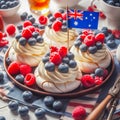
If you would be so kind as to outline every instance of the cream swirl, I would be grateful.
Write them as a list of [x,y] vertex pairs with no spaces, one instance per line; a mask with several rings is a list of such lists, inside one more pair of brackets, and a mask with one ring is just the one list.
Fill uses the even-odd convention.
[[[79,63],[78,63],[80,67],[80,68],[84,73],[85,72],[86,72],[86,68],[87,70],[87,72],[93,72],[97,67],[107,68],[109,65],[111,61],[111,57],[110,54],[107,49],[105,45],[103,43],[102,49],[97,50],[97,52],[93,54],[91,54],[87,51],[88,52],[81,52],[81,51],[80,49],[75,47],[76,46],[72,46],[71,50],[70,50],[73,54],[74,52],[75,58],[75,59],[79,61]],[[84,68],[81,67],[85,67],[85,70],[84,72],[84,70]],[[92,68],[89,68],[90,67]]]
[[69,68],[69,72],[67,73],[62,73],[58,71],[57,67],[56,67],[54,72],[49,72],[45,70],[45,66],[44,66],[43,62],[40,62],[39,66],[38,67],[35,71],[36,81],[39,87],[45,90],[46,91],[56,93],[62,93],[71,91],[78,87],[80,85],[80,81],[79,81],[75,79],[79,77],[80,79],[82,75],[80,71],[78,73],[78,67],[73,68]]
[[[56,44],[54,43],[62,45],[65,44],[67,45],[68,37],[67,33],[68,34],[67,32],[60,31],[56,32],[52,29],[51,30],[48,26],[47,28],[46,26],[45,31],[43,36],[46,41],[49,41],[50,44]],[[75,30],[74,29],[70,29],[69,31],[69,39],[70,45],[72,45],[77,36],[77,34]]]
[[40,61],[42,56],[48,51],[49,47],[47,43],[45,42],[41,43],[37,43],[33,46],[31,46],[28,44],[27,44],[24,46],[20,45],[18,41],[16,40],[14,40],[12,44],[11,49],[9,55],[11,58],[12,54],[17,56],[16,57],[15,59],[23,63],[29,64],[30,66],[34,66],[38,65]]

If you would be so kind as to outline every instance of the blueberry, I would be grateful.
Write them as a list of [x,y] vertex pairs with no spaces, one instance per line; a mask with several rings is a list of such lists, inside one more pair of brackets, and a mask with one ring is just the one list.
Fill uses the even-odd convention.
[[37,23],[33,23],[33,26],[38,28],[39,24]]
[[48,14],[47,16],[48,18],[52,16],[52,14]]
[[28,17],[27,15],[28,19],[34,16],[32,15],[28,15]]
[[94,75],[96,74],[92,73],[89,75],[92,76],[94,78],[96,76]]
[[4,74],[1,70],[0,73],[0,81],[4,79]]
[[24,29],[23,28],[23,26],[21,25],[17,25],[17,29],[20,30]]
[[54,63],[50,62],[46,62],[45,65],[45,69],[50,72],[51,72],[55,71],[55,67]]
[[105,36],[108,36],[108,31],[106,30],[102,30],[102,34],[103,32]]
[[17,0],[15,0],[14,3],[14,4],[16,7],[19,3],[19,1]]
[[118,2],[114,4],[116,5],[114,6],[120,7],[120,3]]
[[6,64],[9,65],[10,65],[11,61],[9,57],[7,57],[6,60]]
[[43,43],[44,40],[43,40],[42,36],[39,35],[36,39],[38,43]]
[[97,47],[95,46],[90,46],[88,49],[89,53],[93,54],[97,52]]
[[32,37],[28,39],[28,43],[30,46],[34,46],[36,44],[37,40],[33,37]]
[[42,59],[42,60],[44,64],[49,61],[49,56],[44,56]]
[[33,32],[32,35],[34,38],[38,38],[36,37],[40,34],[37,32]]
[[114,40],[109,40],[108,42],[107,40],[107,45],[111,48],[115,48],[116,46],[116,44]]
[[57,19],[56,18],[55,19],[52,15],[50,18],[49,16],[49,21],[53,22]]
[[78,65],[77,64],[75,60],[70,60],[69,62],[69,66],[70,68],[74,68]]
[[94,33],[94,35],[98,35],[96,34],[101,33],[101,31],[99,30],[95,30]]
[[96,46],[99,51],[102,47],[103,46],[101,42],[97,41],[99,42],[96,42]]
[[17,81],[23,84],[24,82],[24,76],[22,74],[18,74],[18,76],[17,74],[15,78],[16,80]]
[[24,91],[22,94],[23,99],[26,101],[28,101],[32,99],[33,95],[31,91]]
[[39,29],[45,29],[45,25],[39,25]]
[[32,24],[35,23],[35,18],[34,17],[30,17],[29,20]]
[[22,36],[19,40],[20,45],[25,46],[27,42],[27,40],[23,37]]
[[58,10],[60,13],[64,13],[65,12],[64,9],[60,9]]
[[63,19],[60,17],[59,16],[56,20],[63,22]]
[[114,5],[114,1],[113,0],[110,0],[106,1],[109,5]]
[[6,3],[4,2],[6,1],[2,0],[0,1],[0,5],[4,5]]
[[20,19],[24,21],[24,19],[25,21],[28,15],[28,13],[27,12],[23,12],[25,13],[21,13],[23,14],[19,16],[22,18]]
[[7,6],[8,9],[10,6],[10,1],[8,1],[5,3]]
[[5,5],[1,5],[1,9],[7,9],[7,5],[3,4]]
[[83,43],[79,40],[75,40],[74,45],[75,47],[79,48],[79,46]]
[[66,20],[63,20],[62,25],[65,25],[66,27],[67,23]]
[[49,22],[48,25],[49,28],[51,28],[53,23],[51,22]]
[[22,36],[20,33],[15,36],[16,40],[19,40]]
[[35,110],[35,116],[39,119],[41,119],[45,117],[46,111],[44,109],[40,108],[39,108]]
[[61,31],[66,32],[67,32],[67,26],[63,25],[62,24]]
[[45,56],[47,56],[45,57],[50,56],[50,52],[48,52],[48,54],[47,52]]
[[81,44],[79,48],[80,48],[81,52],[86,52],[88,48],[86,45],[87,44]]
[[24,116],[28,115],[29,109],[27,106],[20,106],[18,109],[18,113],[22,116]]
[[14,100],[10,101],[8,104],[8,108],[9,106],[10,110],[14,111],[18,110],[19,103],[17,102],[19,101],[12,101]]
[[0,120],[5,120],[7,119],[3,116],[0,116]]
[[64,57],[62,60],[63,63],[69,64],[69,58],[68,57]]
[[115,38],[113,34],[111,34],[106,37],[106,42],[109,40],[114,40],[114,38]]
[[104,75],[104,70],[101,68],[97,68],[95,71],[95,75],[100,77]]
[[62,110],[63,106],[63,103],[61,101],[57,100],[58,101],[54,101],[53,105],[53,109],[56,111],[58,111]]
[[68,73],[69,69],[69,68],[68,64],[65,63],[61,63],[58,67],[58,71],[62,73]]
[[16,3],[14,1],[10,3],[10,8],[12,8],[16,6]]
[[54,101],[54,97],[50,96],[46,96],[43,101],[44,101],[45,105],[48,107],[52,107]]
[[73,59],[74,59],[74,54],[72,52],[68,52],[67,56],[70,60]]
[[108,28],[106,27],[102,27],[101,31],[102,30],[103,31],[104,30],[108,31]]

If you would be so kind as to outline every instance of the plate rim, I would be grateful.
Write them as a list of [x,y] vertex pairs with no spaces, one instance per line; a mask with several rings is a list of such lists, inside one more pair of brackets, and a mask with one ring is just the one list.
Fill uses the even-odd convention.
[[111,70],[108,76],[104,79],[103,83],[99,85],[95,85],[94,87],[89,88],[75,92],[60,93],[53,93],[45,91],[41,89],[41,90],[31,88],[23,84],[22,84],[15,80],[15,78],[8,73],[7,68],[6,61],[5,61],[8,56],[9,51],[11,47],[9,47],[4,56],[3,62],[5,70],[10,79],[13,83],[14,84],[21,88],[25,90],[25,89],[28,90],[32,91],[33,92],[44,96],[45,95],[50,95],[56,97],[64,97],[75,98],[79,96],[77,95],[82,95],[80,96],[86,95],[93,92],[93,91],[98,89],[104,85],[108,80],[112,74],[114,70],[115,66],[114,61],[114,59],[111,53],[110,54],[110,50],[108,50],[109,53],[111,57],[111,63],[109,63],[113,66],[111,66]]

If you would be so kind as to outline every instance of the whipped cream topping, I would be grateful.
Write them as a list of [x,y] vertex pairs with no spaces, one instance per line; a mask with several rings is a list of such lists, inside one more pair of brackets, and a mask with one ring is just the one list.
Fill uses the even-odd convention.
[[91,55],[88,51],[86,52],[81,52],[81,51],[80,49],[75,47],[76,46],[72,46],[72,48],[70,50],[73,54],[74,52],[75,58],[79,63],[77,64],[79,65],[81,70],[84,72],[88,72],[88,73],[92,72],[98,67],[107,68],[109,65],[111,61],[111,57],[110,54],[107,49],[105,45],[104,43],[102,49],[98,50],[97,51],[96,53],[92,54]]
[[[68,39],[67,33],[68,34],[67,32],[60,31],[56,32],[52,29],[51,29],[48,27],[46,27],[45,30],[45,32],[43,36],[45,40],[49,40],[50,43],[51,41],[51,45],[53,40],[54,42],[62,44],[62,45],[67,43]],[[72,42],[73,43],[77,36],[77,34],[74,29],[70,29],[69,32],[69,38],[70,42]]]
[[31,46],[28,44],[27,44],[24,46],[20,45],[18,41],[16,40],[14,40],[12,44],[11,49],[14,49],[12,50],[11,50],[9,56],[12,56],[12,54],[15,55],[16,53],[16,57],[15,59],[23,63],[29,64],[30,66],[34,66],[38,65],[40,61],[42,56],[48,51],[49,47],[47,43],[45,42],[41,43],[37,43],[33,46]]
[[[45,67],[43,62],[40,62],[40,63],[36,70],[37,74],[35,72],[36,80],[36,81],[39,87],[45,90],[50,92],[59,93],[68,92],[73,90],[79,86],[80,85],[80,81],[75,79],[77,78],[81,78],[82,74],[80,71],[78,73],[78,67],[73,68],[69,68],[69,72],[67,73],[63,73],[59,72],[57,68],[56,67],[54,72],[49,72],[45,70]],[[72,85],[74,86],[69,88],[69,86],[72,86]],[[47,88],[46,86],[47,83]]]

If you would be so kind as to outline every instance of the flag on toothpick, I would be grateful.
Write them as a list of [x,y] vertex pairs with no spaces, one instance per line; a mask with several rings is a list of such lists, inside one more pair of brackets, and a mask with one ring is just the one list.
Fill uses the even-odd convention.
[[99,16],[99,12],[95,12],[85,11],[74,9],[68,9],[67,13],[68,15],[68,28],[80,28],[84,29],[82,28],[87,29],[97,29],[98,25]]

